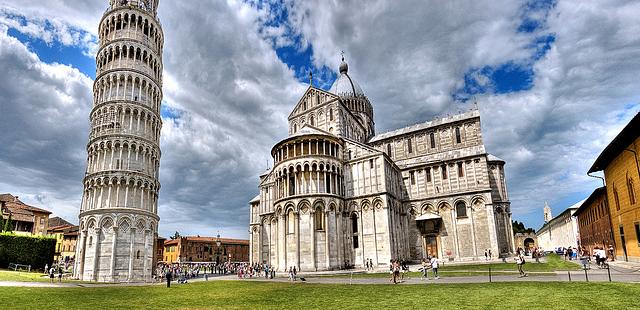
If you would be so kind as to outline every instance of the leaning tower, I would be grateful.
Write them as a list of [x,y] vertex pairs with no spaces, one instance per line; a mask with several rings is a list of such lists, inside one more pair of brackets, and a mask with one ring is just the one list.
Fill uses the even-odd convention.
[[109,0],[110,7],[105,11],[99,25],[99,48],[96,58],[96,77],[93,88],[94,102],[90,115],[90,130],[87,148],[87,165],[84,181],[84,190],[80,213],[80,235],[74,270],[75,277],[87,281],[114,282],[149,281],[155,268],[155,243],[159,218],[157,214],[157,200],[160,187],[158,176],[160,155],[159,140],[161,128],[160,107],[162,99],[162,61],[163,33],[157,14],[158,0]]

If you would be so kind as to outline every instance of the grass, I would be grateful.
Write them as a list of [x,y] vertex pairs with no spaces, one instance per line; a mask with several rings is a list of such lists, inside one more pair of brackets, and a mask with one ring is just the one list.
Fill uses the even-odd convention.
[[640,303],[640,285],[625,283],[569,283],[565,282],[537,283],[528,282],[506,283],[409,285],[356,285],[260,282],[246,281],[213,281],[177,285],[167,288],[159,285],[136,287],[48,288],[0,287],[0,303],[4,309],[197,309],[263,309],[380,309],[384,308],[405,309],[423,308],[444,309],[502,309],[516,305],[524,306],[528,309],[633,309]]
[[44,275],[43,273],[39,272],[14,271],[14,270],[0,270],[0,281],[6,281],[29,282],[48,282],[49,278]]
[[[505,263],[486,263],[476,264],[452,265],[445,263],[439,269],[439,274],[444,277],[475,276],[488,276],[489,266],[494,275],[499,275],[518,274],[516,263],[508,261]],[[551,254],[546,257],[546,262],[535,263],[535,260],[529,259],[526,262],[524,268],[526,272],[540,274],[552,274],[556,271],[581,270],[581,266],[575,263],[566,261],[557,255]],[[353,278],[381,278],[390,277],[389,272],[377,272],[375,273],[354,273]],[[320,277],[331,277],[344,278],[352,276],[348,274],[336,274],[334,275],[323,275]],[[415,278],[421,276],[421,272],[409,272],[410,277]]]

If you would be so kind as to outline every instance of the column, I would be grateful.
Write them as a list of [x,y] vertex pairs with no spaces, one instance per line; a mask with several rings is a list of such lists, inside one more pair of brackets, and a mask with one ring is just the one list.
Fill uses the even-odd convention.
[[328,208],[324,213],[324,221],[325,241],[325,248],[326,268],[327,270],[330,269],[330,245],[329,222],[329,213]]
[[110,269],[111,281],[114,282],[116,281],[115,276],[116,251],[117,246],[116,244],[117,240],[117,236],[118,226],[115,225],[111,228],[113,229],[112,238],[112,246],[111,248],[112,252],[111,256]]
[[310,220],[311,242],[311,250],[312,266],[312,270],[317,271],[316,256],[316,229],[315,216],[316,210],[312,208],[309,214],[310,214]]
[[297,212],[293,212],[294,216],[295,222],[294,222],[296,246],[295,259],[295,263],[299,271],[300,265],[300,247],[299,222],[299,213]]
[[130,235],[131,239],[130,246],[129,265],[128,272],[128,281],[132,281],[133,279],[133,272],[134,252],[134,246],[136,234],[136,227],[134,226],[130,228]]

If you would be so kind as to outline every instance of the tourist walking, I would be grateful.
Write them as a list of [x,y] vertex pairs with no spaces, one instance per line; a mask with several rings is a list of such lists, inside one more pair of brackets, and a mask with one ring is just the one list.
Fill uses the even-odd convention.
[[400,272],[400,265],[397,259],[393,263],[393,283],[396,284],[397,284],[398,279]]
[[432,256],[430,263],[431,263],[431,267],[434,277],[434,279],[439,279],[438,268],[439,268],[439,264],[438,259],[434,256],[433,258]]
[[48,272],[49,272],[50,283],[54,283],[55,271],[55,269],[53,265],[52,265]]
[[427,262],[426,259],[423,258],[422,261],[422,273],[421,280],[424,280],[422,279],[427,278],[428,280],[428,267],[429,267]]
[[523,265],[525,264],[525,260],[523,255],[522,255],[520,251],[518,251],[517,254],[516,258],[515,258],[518,270],[520,277],[527,277],[527,275],[523,269]]
[[58,268],[58,283],[61,283],[62,282],[63,270],[63,269],[60,265]]

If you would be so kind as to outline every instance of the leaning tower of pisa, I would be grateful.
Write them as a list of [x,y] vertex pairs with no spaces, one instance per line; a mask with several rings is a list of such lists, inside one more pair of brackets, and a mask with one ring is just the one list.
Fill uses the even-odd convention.
[[90,130],[87,148],[87,165],[84,181],[84,190],[80,212],[80,232],[74,268],[75,277],[82,280],[106,282],[149,281],[155,268],[154,251],[158,225],[157,202],[160,186],[158,176],[160,155],[159,140],[161,128],[160,108],[162,97],[162,62],[163,32],[157,16],[158,0],[111,0],[99,24],[99,48],[96,58],[96,77],[93,88],[94,102],[90,115]]

